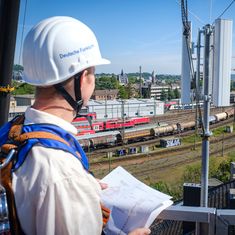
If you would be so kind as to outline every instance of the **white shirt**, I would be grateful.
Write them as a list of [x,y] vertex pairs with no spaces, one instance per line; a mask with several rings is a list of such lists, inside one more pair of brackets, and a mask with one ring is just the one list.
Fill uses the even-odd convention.
[[[100,187],[95,178],[86,172],[79,160],[69,153],[59,150],[43,147],[39,145],[35,145],[29,153],[24,163],[17,171],[13,173],[13,179],[12,181],[18,215],[23,231],[28,235],[100,235],[102,230],[102,215],[100,205]],[[76,134],[76,128],[66,121],[55,116],[32,108],[28,108],[25,113],[25,124],[34,123],[48,123],[58,125],[65,130],[72,134]]]

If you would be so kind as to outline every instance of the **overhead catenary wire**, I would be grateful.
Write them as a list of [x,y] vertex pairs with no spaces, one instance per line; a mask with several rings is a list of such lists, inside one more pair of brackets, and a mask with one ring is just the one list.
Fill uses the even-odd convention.
[[208,0],[210,1],[210,5],[209,16],[209,21],[211,24],[212,14],[213,0]]
[[225,9],[217,18],[221,18],[224,14],[232,5],[235,1],[235,0],[233,0]]
[[[187,9],[187,12],[191,14],[189,15],[191,15],[199,22],[203,25],[207,24],[201,19],[201,18],[191,11],[192,10]],[[181,3],[180,0],[176,0],[176,3],[180,5],[181,7]]]

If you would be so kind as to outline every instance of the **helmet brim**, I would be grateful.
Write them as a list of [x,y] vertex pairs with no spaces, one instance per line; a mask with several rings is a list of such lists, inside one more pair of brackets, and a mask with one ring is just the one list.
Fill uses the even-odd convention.
[[[100,63],[98,64],[97,65],[105,65],[105,64],[110,64],[111,63],[108,59],[101,58]],[[96,65],[95,66],[96,66]]]
[[[71,74],[70,75],[65,77],[62,79],[57,81],[55,80],[52,82],[48,82],[47,84],[43,84],[43,86],[39,81],[38,83],[34,80],[30,80],[24,72],[23,73],[23,81],[24,81],[29,84],[36,86],[46,87],[50,86],[63,82],[67,80],[76,74],[88,68],[87,66],[83,67],[80,67],[79,71],[75,71]],[[101,58],[100,59],[89,64],[89,67],[103,65],[109,64],[112,63],[108,60],[109,59]]]

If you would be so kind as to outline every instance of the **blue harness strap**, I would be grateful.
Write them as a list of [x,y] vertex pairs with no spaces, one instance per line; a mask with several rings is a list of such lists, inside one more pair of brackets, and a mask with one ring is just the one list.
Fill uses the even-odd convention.
[[[79,159],[83,166],[85,170],[89,171],[89,165],[87,157],[85,153],[79,143],[74,136],[64,130],[58,126],[50,124],[37,124],[21,125],[17,126],[19,132],[13,132],[13,134],[17,134],[17,137],[22,137],[22,141],[18,139],[13,135],[11,135],[14,128],[13,124],[14,125],[18,125],[18,121],[14,119],[6,124],[0,129],[0,148],[2,148],[2,153],[5,145],[14,145],[17,150],[16,160],[11,170],[16,171],[24,162],[29,152],[32,148],[36,144],[44,146],[46,148],[53,148],[58,150],[62,150],[70,153],[78,159]],[[105,225],[109,218],[110,214],[110,210],[102,205],[101,204],[101,208],[103,216],[103,224]],[[19,225],[19,230],[21,230],[19,221],[16,215],[13,222]],[[12,211],[16,211],[14,204],[12,204]],[[49,133],[55,135],[53,137],[47,134]],[[29,137],[23,139],[22,135]],[[7,180],[11,181],[10,175]],[[21,143],[18,144],[14,143],[17,141]],[[12,194],[12,189],[10,188],[11,196]],[[44,136],[39,135],[43,133]],[[55,138],[55,136],[59,137],[61,138]],[[30,132],[31,134],[26,135]],[[12,200],[14,201],[14,196]]]
[[[47,148],[52,148],[62,150],[70,153],[80,160],[84,168],[89,172],[89,165],[87,157],[85,153],[79,143],[75,138],[75,137],[58,126],[50,124],[31,124],[27,125],[23,125],[21,134],[26,133],[38,131],[43,132],[48,132],[58,136],[65,140],[69,145],[67,145],[57,140],[41,138],[36,138],[28,139],[26,142],[19,146],[16,161],[12,169],[14,171],[18,169],[22,165],[31,149],[35,144],[39,144]],[[0,146],[6,143],[8,137],[8,133],[12,125],[13,121],[11,121],[4,125],[0,130]]]

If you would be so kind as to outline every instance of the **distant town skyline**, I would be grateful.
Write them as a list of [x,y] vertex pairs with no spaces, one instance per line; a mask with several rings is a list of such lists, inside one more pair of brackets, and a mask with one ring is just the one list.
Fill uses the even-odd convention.
[[[130,0],[126,1],[122,0],[88,0],[84,1],[80,0],[69,0],[71,1],[57,0],[43,1],[33,0],[27,1],[26,14],[24,12],[26,0],[22,0],[21,4],[18,27],[15,57],[14,64],[22,64],[20,53],[22,42],[22,32],[24,29],[23,39],[31,27],[41,20],[48,17],[60,15],[65,15],[77,18],[86,24],[93,30],[97,37],[103,57],[107,58],[112,61],[110,65],[102,66],[98,66],[96,72],[99,73],[111,73],[120,74],[123,68],[124,73],[138,72],[140,64],[143,72],[151,72],[154,70],[156,74],[180,74],[181,70],[181,40],[182,29],[180,5],[178,0],[169,0],[161,1],[154,0],[140,1]],[[193,41],[196,42],[197,34],[198,29],[209,23],[212,24],[217,17],[221,15],[226,8],[231,2],[231,0],[196,0],[198,1],[188,0],[189,18],[192,22],[193,28]],[[233,52],[232,66],[235,70],[235,2],[224,14],[221,18],[229,19],[233,19]],[[25,25],[24,22],[24,13],[25,15]]]

